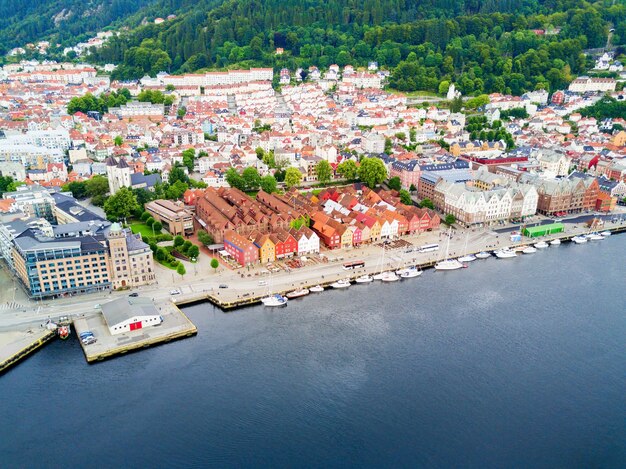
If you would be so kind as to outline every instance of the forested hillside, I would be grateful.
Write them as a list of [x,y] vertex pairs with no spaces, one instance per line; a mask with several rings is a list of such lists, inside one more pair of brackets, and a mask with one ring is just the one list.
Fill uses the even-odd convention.
[[[214,7],[219,1],[201,0],[195,7],[175,20],[161,25],[147,25],[117,39],[93,55],[95,61],[121,63],[113,78],[135,78],[164,69],[170,72],[188,72],[206,68],[243,66],[304,67],[315,65],[326,67],[331,64],[365,66],[371,59],[393,70],[391,85],[400,90],[437,90],[441,80],[455,81],[464,94],[490,92],[508,92],[516,94],[539,87],[550,89],[562,87],[587,66],[583,49],[604,46],[611,23],[617,28],[612,40],[619,43],[626,38],[626,7],[624,3],[600,2],[592,4],[581,0],[493,0],[489,1],[433,0],[228,0]],[[274,52],[276,47],[283,47],[287,53],[278,57]],[[551,34],[538,33],[532,30],[548,30]]]
[[0,55],[4,54],[13,47],[23,46],[27,43],[42,40],[51,40],[55,42],[73,44],[85,38],[88,33],[93,34],[102,28],[125,19],[147,5],[153,4],[157,0],[0,0]]

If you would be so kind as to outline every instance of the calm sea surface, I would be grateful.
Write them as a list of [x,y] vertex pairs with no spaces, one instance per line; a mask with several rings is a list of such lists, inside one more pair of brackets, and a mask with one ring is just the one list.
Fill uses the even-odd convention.
[[198,327],[199,336],[90,366],[86,364],[76,339],[53,343],[0,378],[0,467],[232,467],[533,467],[625,467],[626,458],[626,235],[584,245],[564,245],[515,259],[476,261],[466,270],[447,272],[426,271],[422,277],[392,284],[359,285],[291,301],[286,309],[247,308],[227,315],[206,304],[184,310]]

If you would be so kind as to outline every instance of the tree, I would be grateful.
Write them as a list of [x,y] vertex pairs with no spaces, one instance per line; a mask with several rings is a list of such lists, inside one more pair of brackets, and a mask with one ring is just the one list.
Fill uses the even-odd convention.
[[231,187],[236,188],[243,191],[246,190],[246,184],[243,178],[236,169],[231,167],[226,172],[225,177],[226,181]]
[[406,205],[412,205],[412,201],[410,193],[407,190],[403,189],[399,191],[400,198],[402,203]]
[[295,186],[299,185],[302,179],[302,174],[298,169],[293,167],[289,167],[286,171],[285,178],[285,184],[287,188],[295,187]]
[[438,87],[438,93],[441,95],[446,95],[450,86],[450,82],[445,80],[443,81],[441,81]]
[[454,215],[452,214],[447,214],[444,219],[444,223],[449,226],[455,223],[456,221],[456,219]]
[[114,139],[114,145],[119,147],[123,145],[124,141],[123,137],[119,135],[117,135]]
[[317,178],[320,183],[327,183],[331,180],[332,174],[332,168],[329,163],[329,162],[325,160],[320,160],[316,165],[315,171],[316,171]]
[[255,151],[257,158],[258,159],[263,161],[265,155],[265,151],[261,147],[257,147],[255,150]]
[[413,184],[411,184],[409,191],[412,192],[416,192],[417,190],[416,186]]
[[208,245],[213,244],[214,240],[213,237],[203,230],[199,230],[197,233],[198,239],[203,245]]
[[151,216],[149,212],[145,211],[144,211],[140,217],[143,222],[146,222]]
[[180,235],[176,235],[178,236],[175,236],[173,244],[175,248],[183,245],[185,241],[183,237]]
[[180,276],[184,278],[185,272],[186,274],[186,270],[183,264],[181,263],[177,265],[176,271]]
[[434,205],[432,201],[430,199],[426,198],[425,198],[421,200],[420,206],[423,208],[434,209]]
[[173,184],[178,181],[181,181],[187,185],[189,178],[181,165],[177,164],[171,169],[168,180],[169,184]]
[[145,222],[147,226],[152,227],[154,225],[155,221],[156,220],[152,217],[149,217]]
[[368,187],[373,188],[384,181],[387,176],[387,170],[382,160],[378,158],[363,158],[363,159],[359,168],[359,177]]
[[160,233],[163,227],[162,223],[159,221],[155,221],[152,226],[153,229],[155,233]]
[[[65,184],[62,188],[63,191],[71,192],[74,197],[78,199],[84,198],[87,194],[86,183],[81,181],[72,181],[72,182]],[[7,184],[4,188],[6,191]],[[4,193],[4,190],[0,191]],[[12,183],[12,177],[11,180]]]
[[219,262],[216,258],[212,258],[210,264],[210,266],[214,269],[215,273],[216,271],[219,266]]
[[245,190],[249,191],[253,191],[258,190],[260,183],[261,179],[259,173],[255,167],[250,166],[244,169],[242,176],[245,186]]
[[274,176],[270,175],[265,175],[267,176],[262,177],[260,182],[260,186],[262,190],[268,193],[271,193],[276,192],[277,186],[277,182]]
[[140,208],[135,195],[131,190],[125,187],[122,187],[113,195],[108,198],[104,204],[104,210],[109,220],[116,221],[130,217],[132,215]]
[[385,153],[389,155],[392,153],[393,148],[393,144],[390,138],[385,138],[384,150],[384,154]]
[[401,182],[400,178],[398,176],[390,178],[387,184],[389,188],[398,191],[402,190],[401,189]]
[[104,203],[106,194],[109,192],[109,188],[108,179],[104,176],[99,175],[95,175],[90,179],[85,182],[86,195],[92,199],[92,203],[97,206],[102,206]]
[[187,250],[187,254],[189,258],[197,258],[199,255],[199,248],[197,245],[193,245]]
[[182,152],[183,160],[183,165],[186,166],[189,172],[193,172],[194,167],[195,155],[195,151],[192,147]]
[[188,184],[178,179],[174,184],[170,184],[165,191],[165,197],[170,200],[176,200],[180,199],[183,195],[189,188]]
[[350,159],[344,161],[337,166],[337,172],[341,175],[346,179],[350,181],[355,180],[358,175],[358,169],[356,164],[354,160]]

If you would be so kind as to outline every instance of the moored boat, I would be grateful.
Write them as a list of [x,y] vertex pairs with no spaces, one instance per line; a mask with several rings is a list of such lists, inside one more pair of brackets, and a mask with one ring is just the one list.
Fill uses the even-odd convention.
[[345,279],[341,279],[331,284],[331,287],[336,289],[340,289],[350,287],[351,284],[349,280]]
[[527,254],[532,254],[537,252],[537,250],[535,247],[531,246],[526,246],[522,251],[522,253]]
[[288,300],[286,297],[279,294],[275,294],[262,298],[261,300],[265,307],[266,306],[271,307],[284,306],[287,304]]
[[550,245],[556,246],[554,245],[559,245],[561,244],[561,240],[558,238],[554,239],[550,242]]
[[383,273],[383,275],[381,279],[383,282],[391,282],[398,281],[399,279],[395,272],[391,271],[388,271]]
[[423,272],[416,267],[414,266],[406,269],[402,269],[402,273],[400,273],[400,277],[403,278],[414,278],[420,276]]
[[374,278],[371,276],[367,274],[365,274],[360,276],[355,279],[355,282],[359,284],[369,283],[373,282]]
[[478,259],[485,259],[491,257],[491,255],[490,253],[485,251],[482,251],[478,253],[474,256]]
[[571,238],[571,242],[572,241],[577,244],[582,244],[587,242],[589,240],[584,236],[575,236]]
[[324,287],[319,285],[315,285],[309,289],[310,292],[315,293],[322,292],[324,291]]
[[501,259],[517,257],[517,255],[515,252],[508,248],[503,248],[503,249],[495,251],[494,252],[497,258]]
[[434,268],[437,270],[454,270],[459,269],[465,267],[463,263],[456,259],[448,259],[440,261],[436,264],[435,264]]
[[469,254],[458,258],[459,261],[462,262],[471,262],[476,260],[477,258],[478,257],[472,254]]
[[547,243],[544,241],[540,241],[534,245],[535,248],[540,249],[544,249],[549,247],[548,243]]
[[609,231],[604,231],[600,233],[601,236],[606,237],[611,236],[612,233]]
[[69,325],[58,326],[57,332],[60,339],[64,340],[68,338],[70,334],[71,330]]
[[602,240],[604,239],[604,236],[596,232],[592,233],[591,233],[586,236],[588,239],[593,241]]
[[287,293],[285,296],[290,299],[305,296],[309,294],[310,290],[305,288],[301,288]]

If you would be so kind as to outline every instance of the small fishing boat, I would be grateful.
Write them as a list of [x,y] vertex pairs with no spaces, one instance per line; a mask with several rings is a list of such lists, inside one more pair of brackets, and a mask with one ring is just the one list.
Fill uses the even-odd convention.
[[540,249],[544,249],[549,247],[549,244],[544,241],[540,241],[534,245],[535,248]]
[[604,231],[600,233],[601,236],[606,237],[611,236],[612,233],[609,231]]
[[388,271],[383,273],[383,275],[381,279],[383,282],[391,282],[398,281],[399,279],[395,272],[391,271]]
[[586,236],[588,239],[593,241],[602,240],[604,239],[604,236],[596,232],[586,235]]
[[423,272],[416,267],[414,266],[406,269],[402,269],[402,272],[399,274],[401,278],[414,278],[420,276]]
[[557,246],[561,244],[561,240],[558,238],[555,239],[550,242],[550,245],[555,246]]
[[64,340],[68,338],[70,334],[71,330],[69,325],[58,326],[57,332],[60,339]]
[[462,262],[471,262],[476,260],[477,258],[477,256],[472,254],[469,254],[458,258],[459,261]]
[[501,259],[517,257],[517,254],[509,248],[505,248],[494,252],[497,258]]
[[310,292],[314,293],[323,292],[325,288],[319,285],[315,285],[309,289]]
[[532,254],[537,252],[537,250],[535,247],[531,246],[526,246],[522,251],[523,254]]
[[485,251],[482,251],[478,253],[474,256],[478,259],[485,259],[491,257],[491,255],[490,253]]
[[285,295],[288,299],[291,299],[300,297],[305,296],[309,294],[310,290],[305,288],[302,288],[289,292]]
[[273,307],[283,306],[287,305],[288,300],[286,297],[279,294],[275,294],[262,298],[261,300],[264,305],[264,306]]
[[345,279],[341,279],[331,284],[331,287],[337,289],[347,288],[350,287],[351,284],[349,280]]
[[355,282],[359,284],[369,283],[373,282],[374,278],[371,276],[367,274],[360,276],[355,279]]
[[577,244],[582,244],[587,243],[588,239],[584,236],[575,236],[571,238],[571,242],[572,241]]

